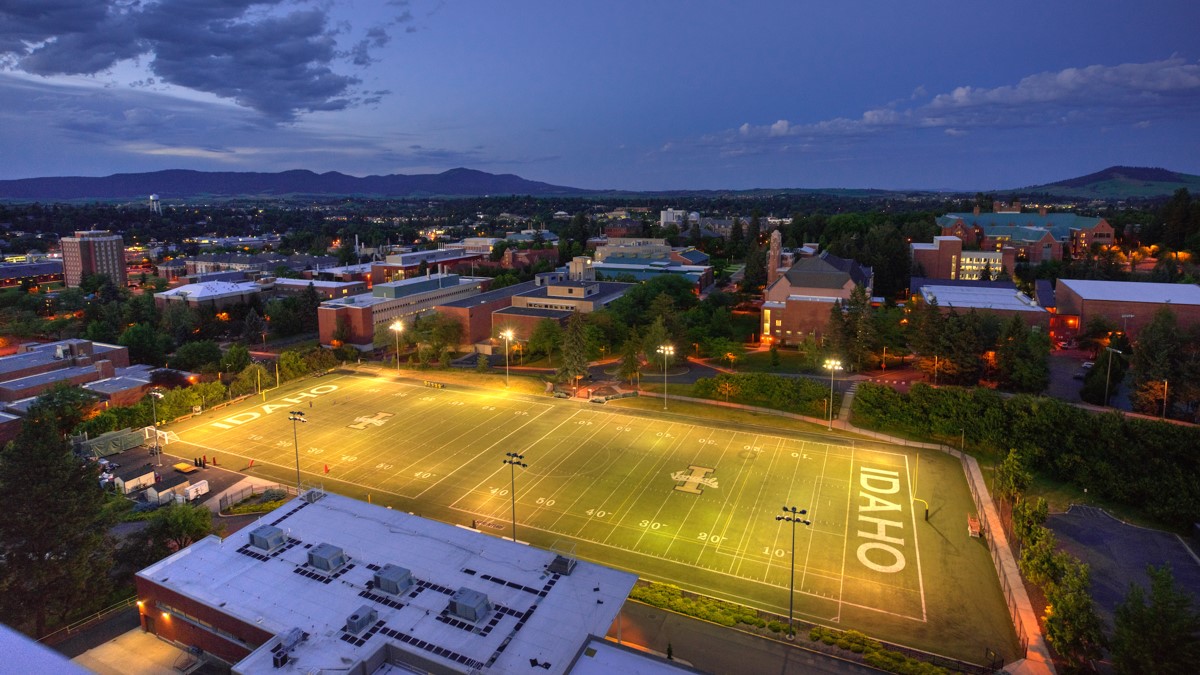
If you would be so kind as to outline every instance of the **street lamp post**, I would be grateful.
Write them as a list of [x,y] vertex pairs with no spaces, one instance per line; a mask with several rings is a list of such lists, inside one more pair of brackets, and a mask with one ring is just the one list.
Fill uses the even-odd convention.
[[154,388],[149,391],[149,395],[152,403],[152,424],[154,436],[154,450],[157,457],[157,465],[161,467],[162,463],[161,455],[162,455],[158,434],[157,423],[156,400],[162,398],[163,394],[160,389]]
[[1163,404],[1163,408],[1162,419],[1166,420],[1165,419],[1167,414],[1167,406],[1169,389],[1168,388],[1168,380],[1164,378]]
[[390,329],[395,333],[396,351],[396,364],[397,372],[399,375],[400,367],[400,337],[404,327],[401,321],[398,320],[390,325]]
[[828,429],[832,430],[833,401],[834,397],[834,376],[837,371],[843,369],[842,363],[836,359],[827,359],[823,366],[830,371],[830,391],[828,415]]
[[1127,321],[1129,318],[1133,318],[1136,316],[1133,314],[1122,314],[1121,317],[1123,322],[1122,333],[1123,335],[1127,336]]
[[515,543],[517,540],[515,506],[515,469],[518,465],[523,468],[527,468],[527,464],[523,462],[523,455],[516,453],[511,452],[505,453],[506,457],[503,463],[510,465],[510,493],[512,504],[512,538]]
[[1124,353],[1119,350],[1110,347],[1104,348],[1109,352],[1106,372],[1105,395],[1103,403],[1105,406],[1109,405],[1109,388],[1111,373],[1111,368],[1113,357],[1111,353],[1122,354]]
[[663,394],[663,410],[667,411],[667,401],[668,397],[667,390],[667,367],[669,359],[675,352],[675,348],[671,345],[667,344],[658,347],[656,351],[662,356],[663,362],[664,391]]
[[506,388],[510,387],[509,346],[511,339],[512,341],[514,335],[512,329],[501,332],[501,337],[505,338],[505,346],[506,382]]
[[294,445],[295,451],[297,484],[297,494],[299,495],[301,483],[301,477],[299,459],[298,446],[297,423],[306,423],[307,421],[303,412],[295,411],[291,411],[288,419],[293,422]]
[[785,506],[782,509],[785,515],[778,515],[774,518],[778,521],[787,521],[791,523],[791,563],[789,593],[789,614],[788,635],[790,640],[794,635],[793,621],[794,601],[794,579],[795,557],[795,527],[798,522],[811,527],[811,521],[803,518],[808,510]]

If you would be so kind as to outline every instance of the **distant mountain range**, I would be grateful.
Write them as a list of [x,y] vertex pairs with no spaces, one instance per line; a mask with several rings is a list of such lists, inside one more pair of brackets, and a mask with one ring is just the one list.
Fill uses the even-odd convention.
[[587,194],[591,191],[526,180],[513,174],[498,175],[464,168],[457,168],[439,174],[366,176],[356,177],[334,172],[318,174],[307,170],[294,170],[275,173],[241,172],[206,172],[187,170],[168,170],[145,173],[116,174],[104,177],[48,177],[0,181],[0,199],[35,201],[102,200],[146,199],[153,193],[164,199],[180,199],[252,197],[350,196],[373,197],[413,197],[511,195],[555,196]]
[[1015,194],[1040,194],[1079,199],[1101,199],[1105,200],[1144,199],[1170,196],[1180,188],[1186,188],[1191,192],[1200,191],[1200,176],[1180,173],[1160,168],[1114,166],[1092,174],[1047,184],[1006,191]]
[[[0,181],[0,200],[33,201],[144,200],[154,193],[164,199],[183,200],[250,198],[364,197],[381,198],[472,197],[494,195],[530,195],[535,197],[620,195],[625,197],[730,194],[768,194],[791,193],[826,194],[852,198],[868,198],[923,192],[915,190],[897,191],[860,189],[815,189],[793,188],[768,190],[635,192],[580,189],[527,180],[512,174],[493,174],[461,167],[437,174],[351,176],[337,172],[315,173],[304,169],[274,173],[171,170],[143,173],[116,174],[104,177],[47,177]],[[1017,196],[1046,196],[1080,199],[1124,200],[1168,197],[1181,187],[1200,193],[1200,177],[1164,169],[1114,166],[1086,176],[1051,183],[995,192]]]

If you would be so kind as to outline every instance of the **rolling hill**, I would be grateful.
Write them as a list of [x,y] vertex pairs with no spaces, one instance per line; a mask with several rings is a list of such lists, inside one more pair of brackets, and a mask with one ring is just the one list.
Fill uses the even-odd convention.
[[154,172],[118,174],[102,177],[48,177],[0,181],[0,199],[42,201],[145,199],[152,194],[171,199],[252,197],[317,196],[408,197],[505,195],[513,194],[539,196],[584,195],[592,191],[526,180],[513,174],[497,175],[475,170],[457,168],[438,174],[403,175],[399,174],[356,177],[336,172],[316,173],[306,170],[295,170],[276,173],[239,172],[206,172],[187,170],[167,170]]
[[1113,166],[1098,172],[1079,177],[1042,185],[1021,188],[1010,192],[1024,194],[1039,194],[1080,199],[1120,200],[1125,199],[1148,199],[1168,197],[1181,187],[1193,192],[1200,190],[1200,176],[1180,173],[1160,168]]

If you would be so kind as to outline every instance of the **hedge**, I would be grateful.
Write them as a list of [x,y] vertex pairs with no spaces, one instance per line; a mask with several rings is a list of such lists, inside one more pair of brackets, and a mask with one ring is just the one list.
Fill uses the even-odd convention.
[[1004,455],[1011,447],[1023,452],[1030,466],[1058,480],[1069,482],[1102,498],[1144,510],[1151,517],[1181,527],[1200,520],[1200,428],[1123,416],[1114,412],[1095,413],[1055,399],[1026,395],[1004,397],[986,388],[932,387],[919,382],[905,395],[883,385],[861,383],[853,403],[854,425],[876,430],[956,439],[962,432],[976,446]]
[[778,376],[766,373],[738,373],[734,374],[722,374],[712,378],[699,378],[692,387],[693,395],[714,400],[726,400],[722,385],[732,386],[728,401],[820,417],[825,415],[829,396],[829,387],[807,378]]

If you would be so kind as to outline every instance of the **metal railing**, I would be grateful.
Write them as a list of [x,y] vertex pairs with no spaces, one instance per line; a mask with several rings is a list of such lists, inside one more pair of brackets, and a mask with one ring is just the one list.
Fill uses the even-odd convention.
[[77,620],[66,626],[37,639],[37,642],[53,645],[59,643],[93,625],[100,622],[114,614],[124,610],[136,604],[137,595],[129,597],[99,611]]

